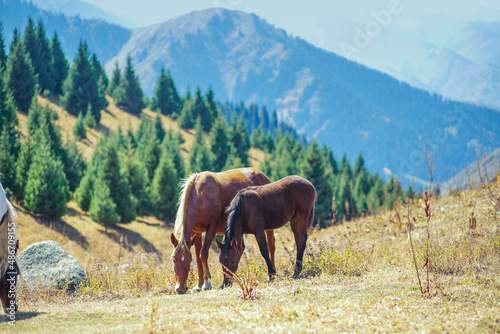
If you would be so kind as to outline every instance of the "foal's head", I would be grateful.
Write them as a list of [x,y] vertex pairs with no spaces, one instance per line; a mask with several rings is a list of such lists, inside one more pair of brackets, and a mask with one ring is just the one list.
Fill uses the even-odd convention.
[[193,245],[196,238],[195,234],[188,243],[183,238],[179,241],[172,232],[171,237],[171,241],[174,245],[174,249],[171,257],[174,265],[175,279],[176,283],[175,288],[176,293],[181,294],[186,293],[188,288],[187,284],[187,280],[189,272],[192,259],[190,248]]
[[229,271],[234,274],[238,268],[239,262],[239,249],[237,240],[232,237],[231,242],[227,241],[228,245],[227,244],[223,244],[217,241],[218,248],[222,251],[219,257],[219,260],[222,265],[224,276],[222,287],[229,285],[232,281],[229,276],[228,278]]

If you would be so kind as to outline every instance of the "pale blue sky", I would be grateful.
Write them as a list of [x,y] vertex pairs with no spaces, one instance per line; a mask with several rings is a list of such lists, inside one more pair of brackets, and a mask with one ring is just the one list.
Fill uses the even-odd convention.
[[113,14],[125,17],[142,26],[146,26],[165,21],[190,12],[215,7],[220,7],[254,13],[265,19],[270,23],[294,35],[301,37],[318,46],[333,51],[335,35],[352,30],[354,24],[364,24],[373,18],[371,13],[386,9],[392,2],[396,2],[401,10],[390,22],[394,26],[410,31],[421,24],[419,17],[426,15],[438,13],[444,13],[451,16],[496,21],[500,22],[500,0],[418,0],[311,0],[305,1],[289,0],[285,1],[279,0],[186,0],[182,1],[162,0],[83,0],[97,6]]

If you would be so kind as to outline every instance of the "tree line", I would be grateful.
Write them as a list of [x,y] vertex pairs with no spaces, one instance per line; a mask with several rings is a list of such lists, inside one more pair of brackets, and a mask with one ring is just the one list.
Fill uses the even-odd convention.
[[[116,64],[111,76],[107,76],[96,55],[89,50],[85,42],[81,41],[71,67],[61,49],[57,34],[49,41],[42,22],[35,23],[30,19],[23,35],[16,30],[7,57],[0,25],[0,122],[2,126],[0,138],[0,179],[9,195],[35,214],[56,218],[66,213],[66,203],[72,198],[94,220],[106,226],[133,221],[137,215],[152,215],[167,221],[174,218],[180,180],[188,174],[208,170],[216,172],[250,165],[249,150],[253,147],[264,151],[266,157],[259,168],[274,181],[290,174],[298,174],[310,180],[317,189],[317,197],[315,226],[324,227],[333,222],[338,222],[377,212],[383,207],[390,209],[397,202],[414,196],[412,189],[403,191],[399,182],[393,177],[386,183],[380,176],[367,172],[361,154],[353,167],[344,155],[338,162],[329,148],[324,145],[320,148],[314,139],[310,144],[299,138],[293,128],[278,121],[276,113],[269,114],[264,106],[224,103],[216,103],[212,89],[204,94],[198,87],[192,97],[189,88],[184,96],[180,98],[170,73],[163,69],[157,79],[155,93],[151,100],[144,96],[130,56],[123,70]],[[127,112],[142,117],[137,131],[121,129],[101,137],[89,162],[85,162],[74,141],[85,138],[87,129],[94,127],[100,122],[101,111],[107,106],[106,95],[111,96],[115,104]],[[56,125],[57,113],[38,104],[36,98],[38,94],[59,98],[61,106],[77,119],[74,129],[75,140],[64,142]],[[181,129],[194,129],[195,139],[186,160],[181,155],[182,135],[163,129],[160,114],[176,119]],[[17,110],[28,113],[26,136],[18,131]],[[152,120],[140,113],[147,106],[158,113]]]

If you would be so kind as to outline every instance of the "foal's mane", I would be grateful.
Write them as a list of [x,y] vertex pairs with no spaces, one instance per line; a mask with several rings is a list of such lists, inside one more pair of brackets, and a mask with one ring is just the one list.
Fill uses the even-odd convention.
[[[195,179],[198,174],[192,174],[183,180],[181,185],[179,198],[177,204],[178,208],[175,221],[174,230],[174,234],[179,241],[179,244],[185,244],[184,231],[184,218],[186,211],[186,199],[188,196],[191,189],[194,184]],[[182,237],[182,242],[180,241]]]
[[235,222],[240,213],[243,194],[244,190],[240,190],[231,202],[230,206],[225,210],[228,214],[227,218],[226,223],[225,235],[224,244],[220,252],[228,252],[230,244],[233,237],[234,225]]

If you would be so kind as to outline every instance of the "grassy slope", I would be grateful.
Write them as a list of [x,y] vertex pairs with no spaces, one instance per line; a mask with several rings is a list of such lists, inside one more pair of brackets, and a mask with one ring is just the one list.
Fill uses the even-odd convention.
[[[500,187],[491,185],[491,189],[469,190],[431,201],[432,218],[431,223],[431,296],[421,298],[408,245],[406,209],[401,206],[395,210],[311,233],[304,262],[303,279],[291,280],[287,274],[291,271],[295,251],[291,232],[285,228],[277,230],[277,261],[278,279],[271,283],[267,281],[264,262],[257,249],[252,246],[242,261],[238,274],[250,273],[251,281],[260,281],[256,301],[243,301],[237,286],[227,289],[178,296],[173,293],[174,274],[169,256],[172,248],[168,238],[171,228],[153,218],[145,217],[106,233],[101,226],[93,222],[71,202],[67,216],[56,222],[45,222],[37,220],[20,210],[19,217],[21,250],[34,241],[52,239],[59,242],[82,263],[89,277],[89,288],[72,297],[61,293],[20,291],[20,311],[15,327],[0,323],[0,332],[54,333],[61,332],[213,332],[218,330],[244,332],[364,332],[372,331],[393,332],[500,332],[500,239],[499,216]],[[419,265],[423,264],[425,225],[422,202],[411,205],[411,216],[416,218],[413,234]],[[113,129],[118,121],[126,130],[129,115],[115,114],[110,106],[110,114],[103,115],[103,126]],[[216,252],[212,249],[209,261],[215,286],[219,286],[222,278]],[[129,250],[150,251],[153,247],[165,256],[159,261],[141,254],[127,255]],[[472,212],[478,227],[474,231],[467,227]],[[106,258],[105,265],[99,266],[91,261],[97,258]],[[137,127],[138,118],[130,118],[130,124]],[[189,280],[192,286],[196,276],[193,271]],[[60,124],[65,130],[64,119],[60,117]],[[6,316],[0,316],[0,322],[7,321]],[[67,122],[73,124],[75,118],[68,118]]]

